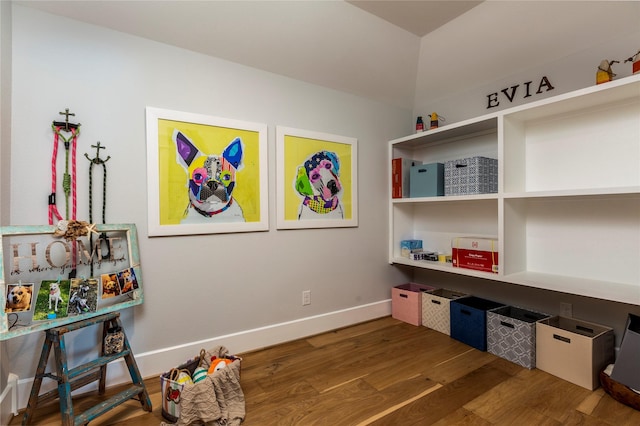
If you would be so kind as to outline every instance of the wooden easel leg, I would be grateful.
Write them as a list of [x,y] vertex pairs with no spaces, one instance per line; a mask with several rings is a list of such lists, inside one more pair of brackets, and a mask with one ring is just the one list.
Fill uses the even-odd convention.
[[60,401],[60,407],[62,423],[63,426],[74,426],[74,413],[71,392],[71,386],[69,381],[68,368],[66,353],[66,349],[64,339],[64,335],[59,335],[57,340],[54,341],[54,350],[56,361],[57,374],[60,379],[58,386],[58,390]]
[[39,394],[47,363],[51,350],[51,341],[47,332],[45,338],[38,366],[36,372],[27,407],[22,421],[22,425],[28,425],[31,421],[35,410],[37,406]]
[[[142,387],[142,391],[138,395],[141,404],[144,410],[150,412],[152,411],[152,404],[145,385],[140,373],[132,351],[125,333],[124,334],[124,350],[129,349],[129,354],[124,357],[133,383]],[[115,320],[120,329],[124,331],[119,316]]]

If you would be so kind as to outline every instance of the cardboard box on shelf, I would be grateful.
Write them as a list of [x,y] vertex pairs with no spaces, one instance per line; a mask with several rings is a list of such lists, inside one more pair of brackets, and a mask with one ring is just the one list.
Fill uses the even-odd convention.
[[440,163],[432,163],[430,164],[423,164],[412,166],[410,170],[410,198],[421,197],[444,196],[444,164]]
[[411,167],[422,163],[421,161],[403,158],[394,158],[392,161],[392,198],[405,198],[410,196],[410,171]]
[[477,156],[444,162],[444,190],[446,196],[479,194],[490,193],[497,193],[498,185],[498,161],[495,159]]
[[493,238],[475,237],[457,237],[452,239],[452,261],[454,267],[470,269],[494,273],[498,273],[499,256],[498,255],[498,240]]

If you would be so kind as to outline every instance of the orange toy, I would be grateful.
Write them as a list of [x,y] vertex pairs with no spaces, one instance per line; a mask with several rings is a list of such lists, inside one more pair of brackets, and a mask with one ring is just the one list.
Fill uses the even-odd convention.
[[214,356],[211,360],[211,364],[208,370],[208,374],[213,374],[214,372],[219,370],[223,368],[227,365],[232,363],[233,361],[232,359],[224,358],[218,358]]

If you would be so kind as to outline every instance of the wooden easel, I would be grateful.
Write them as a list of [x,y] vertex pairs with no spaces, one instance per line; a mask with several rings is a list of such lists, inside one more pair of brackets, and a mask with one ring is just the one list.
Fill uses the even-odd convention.
[[[122,352],[105,355],[102,344],[109,328],[118,327],[123,330],[119,312],[114,312],[46,330],[46,336],[27,407],[22,422],[23,426],[29,424],[38,405],[59,398],[62,426],[83,425],[130,399],[137,398],[145,411],[152,412],[152,404],[125,334]],[[106,370],[107,364],[120,358],[124,358],[132,380],[132,385],[119,393],[84,412],[78,414],[74,412],[71,392],[94,381],[99,381],[99,393],[104,395],[106,383]],[[66,347],[64,339],[65,333],[89,326],[102,324],[103,328],[100,355],[97,359],[68,370]],[[38,395],[44,377],[58,381],[58,387],[42,395]],[[52,347],[55,355],[56,374],[44,373]]]

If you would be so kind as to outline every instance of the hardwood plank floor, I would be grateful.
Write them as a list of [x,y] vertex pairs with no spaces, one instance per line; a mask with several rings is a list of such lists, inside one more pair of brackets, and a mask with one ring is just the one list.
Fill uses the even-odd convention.
[[[379,319],[241,355],[243,359],[241,381],[246,400],[246,426],[276,425],[375,425],[585,425],[640,425],[640,412],[615,401],[600,388],[592,392],[537,369],[529,370],[488,353],[479,351],[431,329],[409,325],[389,317]],[[153,413],[144,412],[138,401],[129,401],[95,420],[91,425],[148,426],[162,423],[160,384],[158,376],[146,379],[153,406]],[[33,422],[39,425],[60,425],[60,419],[57,402],[38,409]],[[103,399],[95,392],[74,397],[74,408],[78,413]],[[20,424],[22,416],[12,419],[11,425]],[[116,393],[117,386],[107,392]]]

